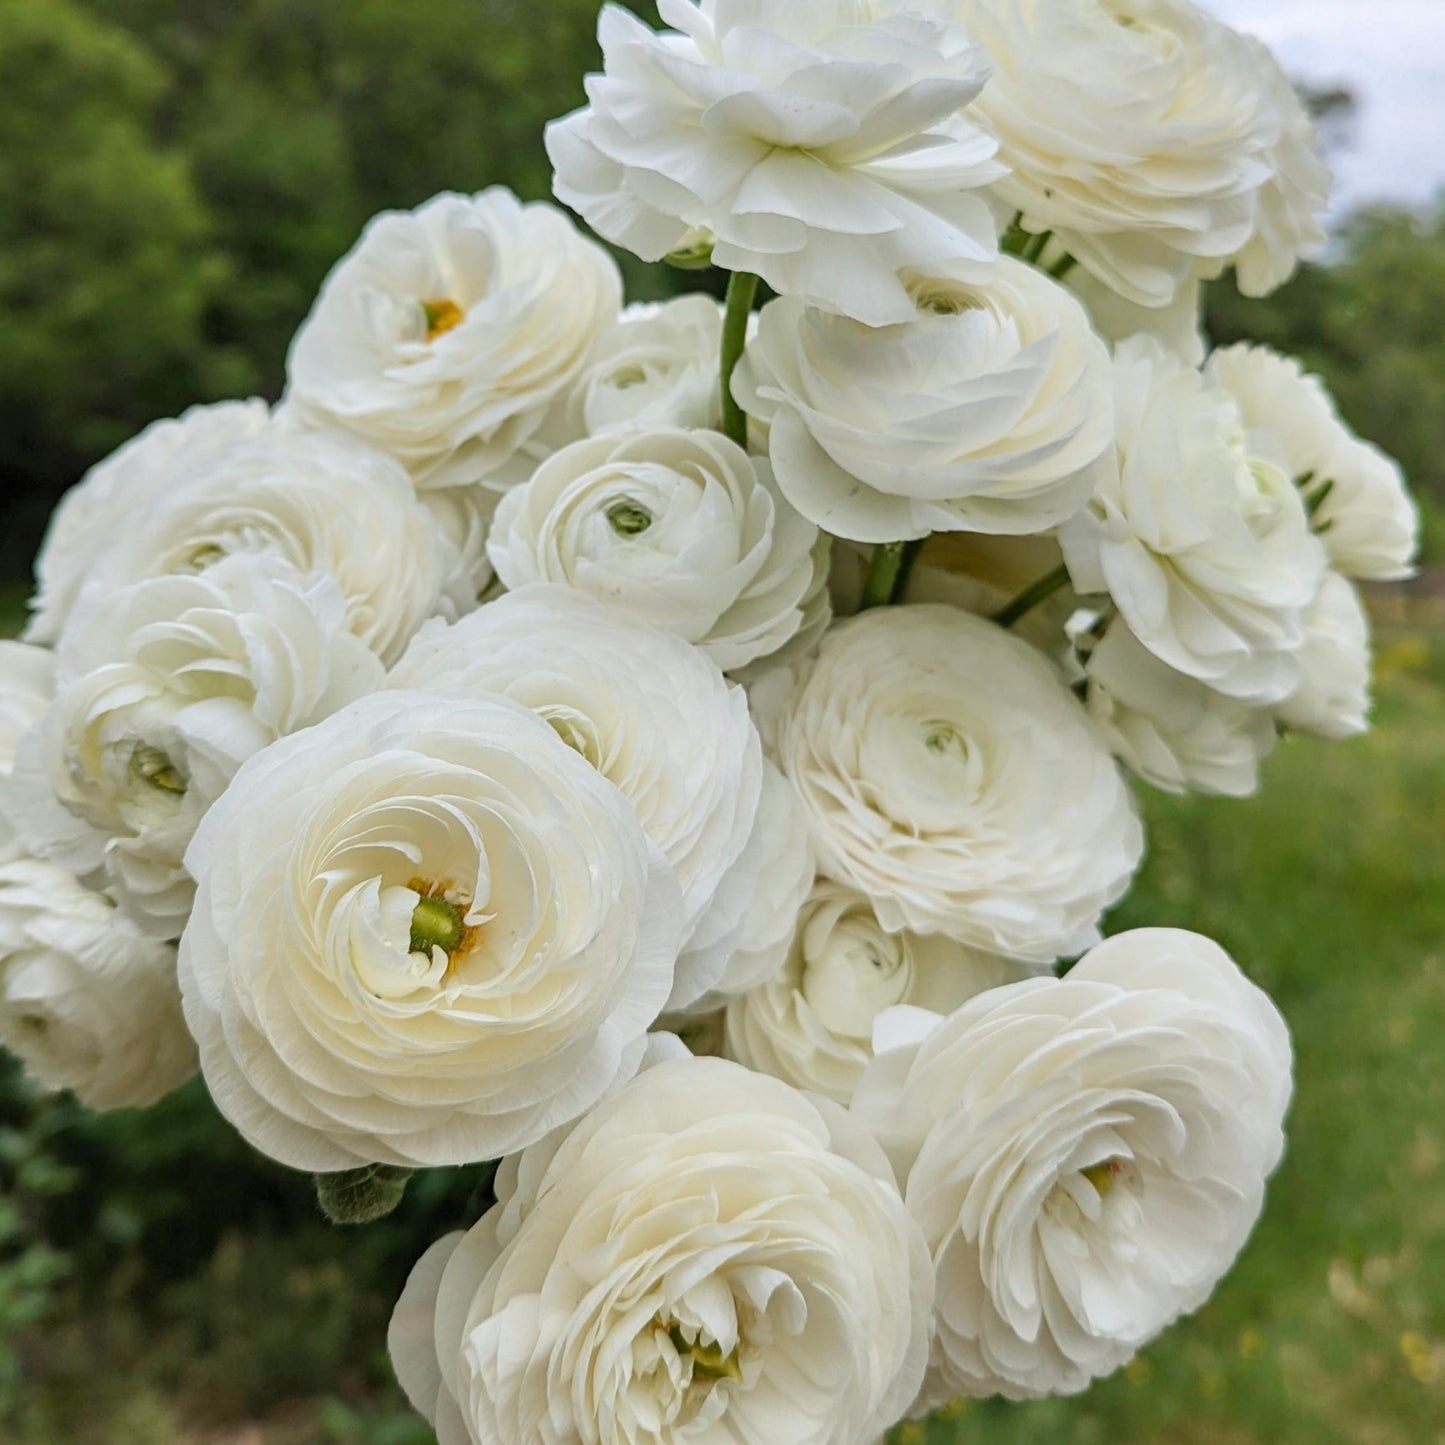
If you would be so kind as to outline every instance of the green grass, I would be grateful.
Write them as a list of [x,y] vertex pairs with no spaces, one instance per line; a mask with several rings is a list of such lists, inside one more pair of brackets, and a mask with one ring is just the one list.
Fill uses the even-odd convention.
[[[1293,1029],[1298,1063],[1289,1152],[1271,1187],[1265,1216],[1237,1267],[1205,1308],[1167,1333],[1126,1370],[1080,1397],[1025,1406],[972,1402],[954,1417],[898,1432],[911,1445],[1445,1445],[1445,924],[1445,639],[1382,639],[1377,731],[1347,745],[1292,739],[1267,763],[1263,795],[1247,803],[1147,795],[1151,853],[1136,890],[1112,920],[1112,928],[1168,923],[1216,936],[1278,1001]],[[200,1273],[161,1288],[147,1279],[155,1261],[138,1248],[127,1257],[133,1280],[116,1280],[29,1337],[33,1406],[5,1437],[19,1445],[235,1445],[418,1445],[429,1438],[387,1383],[381,1340],[396,1261],[378,1264],[375,1232],[333,1233],[289,1224],[270,1233],[228,1233]],[[258,1190],[283,1187],[257,1167]]]

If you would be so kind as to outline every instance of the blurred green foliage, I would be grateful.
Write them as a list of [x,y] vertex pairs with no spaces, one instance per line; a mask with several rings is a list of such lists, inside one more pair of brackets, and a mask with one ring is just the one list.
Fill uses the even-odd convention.
[[1400,461],[1413,487],[1431,507],[1430,556],[1445,561],[1445,537],[1440,534],[1441,509],[1445,507],[1445,309],[1445,202],[1445,197],[1426,215],[1389,207],[1359,212],[1343,226],[1332,265],[1306,268],[1291,284],[1264,300],[1248,300],[1224,283],[1211,288],[1208,304],[1209,333],[1220,344],[1243,339],[1259,340],[1296,356],[1326,379],[1344,415],[1359,433],[1378,442]]
[[154,418],[231,395],[279,396],[287,346],[326,272],[372,214],[389,207],[409,207],[442,190],[473,191],[502,182],[530,199],[547,195],[550,173],[541,141],[545,121],[582,103],[582,75],[596,66],[596,0],[429,0],[421,6],[386,0],[0,0],[0,311],[0,578],[24,578],[53,501],[89,465]]

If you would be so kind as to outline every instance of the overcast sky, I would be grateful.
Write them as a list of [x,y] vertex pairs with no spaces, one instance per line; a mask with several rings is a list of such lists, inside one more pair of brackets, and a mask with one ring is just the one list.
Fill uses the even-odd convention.
[[1238,29],[1253,32],[1269,44],[1292,77],[1318,85],[1343,84],[1354,92],[1359,103],[1350,148],[1331,157],[1336,173],[1336,212],[1362,201],[1386,199],[1417,203],[1428,201],[1445,186],[1445,0],[1201,0],[1208,7]]

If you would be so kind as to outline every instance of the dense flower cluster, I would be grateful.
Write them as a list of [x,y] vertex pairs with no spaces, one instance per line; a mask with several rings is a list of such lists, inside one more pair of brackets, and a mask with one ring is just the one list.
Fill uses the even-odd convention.
[[[625,308],[616,264],[557,207],[494,189],[377,217],[328,279],[292,346],[283,403],[224,402],[154,425],[91,471],[58,508],[40,557],[27,641],[0,644],[0,1036],[36,1082],[104,1110],[153,1102],[199,1068],[220,1110],[255,1147],[378,1209],[373,1173],[500,1160],[492,1207],[423,1253],[398,1303],[389,1338],[398,1380],[445,1445],[874,1445],[892,1424],[959,1394],[1022,1397],[1079,1391],[1204,1300],[1245,1243],[1282,1150],[1291,1049],[1277,1009],[1209,939],[1161,927],[1103,938],[1146,847],[1131,781],[1244,797],[1283,729],[1345,738],[1369,720],[1369,629],[1357,583],[1409,573],[1417,520],[1397,467],[1346,427],[1320,382],[1266,347],[1206,348],[1198,287],[1231,265],[1247,293],[1276,286],[1316,241],[1326,181],[1303,110],[1264,50],[1181,0],[660,0],[662,32],[609,5],[586,106],[548,128],[556,194],[610,242],[734,271],[727,293]],[[759,276],[777,293],[751,314]]]

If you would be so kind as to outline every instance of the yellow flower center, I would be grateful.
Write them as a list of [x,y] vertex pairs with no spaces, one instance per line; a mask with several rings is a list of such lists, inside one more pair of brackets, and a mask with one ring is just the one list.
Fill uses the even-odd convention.
[[465,317],[465,312],[456,302],[448,298],[420,301],[427,327],[426,342],[432,342],[461,324]]

